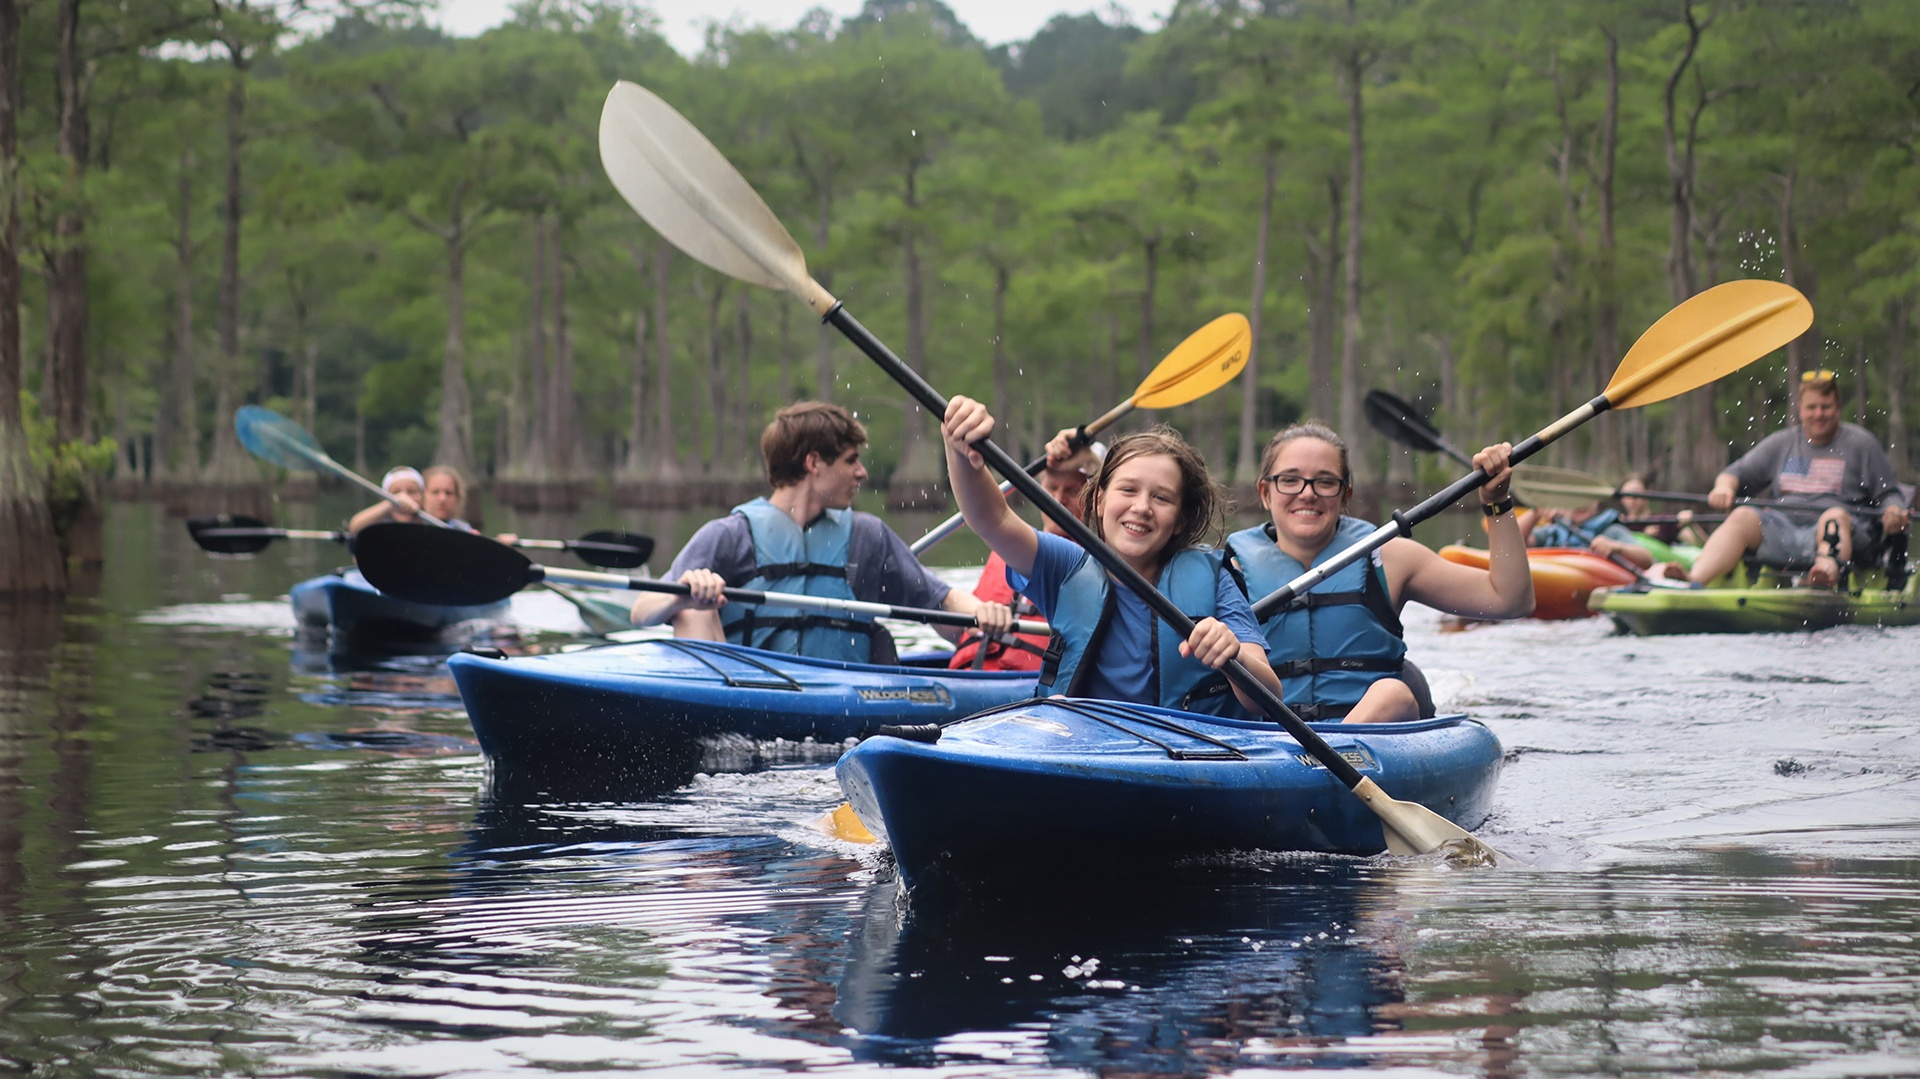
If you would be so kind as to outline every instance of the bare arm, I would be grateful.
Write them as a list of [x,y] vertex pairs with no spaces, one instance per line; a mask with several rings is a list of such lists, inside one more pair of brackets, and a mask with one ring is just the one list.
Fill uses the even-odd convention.
[[403,494],[394,496],[405,504],[404,508],[388,501],[382,501],[357,513],[350,519],[348,531],[350,535],[355,534],[374,523],[390,520],[406,523],[410,523],[416,520],[414,513],[417,507],[408,496]]
[[[1233,659],[1238,658],[1252,675],[1277,697],[1283,695],[1280,679],[1270,666],[1264,645],[1240,641],[1226,624],[1214,618],[1205,618],[1196,623],[1193,631],[1180,648],[1181,655],[1196,659],[1217,671]],[[1234,684],[1233,692],[1244,708],[1256,715],[1265,715],[1264,707]]]
[[[1383,552],[1396,607],[1411,599],[1452,614],[1474,618],[1503,619],[1520,617],[1532,613],[1535,603],[1525,541],[1511,510],[1489,520],[1489,567],[1485,571],[1449,562],[1415,541],[1399,537],[1388,542]],[[1507,498],[1512,471],[1506,461],[1511,447],[1505,443],[1483,449],[1474,459],[1475,466],[1485,469],[1491,478],[1481,489],[1481,504],[1490,506]]]
[[689,595],[641,592],[630,610],[631,624],[642,627],[671,622],[677,638],[723,641],[725,636],[718,609],[727,602],[721,593],[725,585],[724,578],[708,569],[692,569],[681,573],[679,581],[689,586]]
[[1037,532],[1011,510],[997,484],[970,443],[992,435],[996,422],[981,403],[959,396],[951,398],[942,425],[951,487],[968,526],[1018,574],[1031,575],[1038,548]]

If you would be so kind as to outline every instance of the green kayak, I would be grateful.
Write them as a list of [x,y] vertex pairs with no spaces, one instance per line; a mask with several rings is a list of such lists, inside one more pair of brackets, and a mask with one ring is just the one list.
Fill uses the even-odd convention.
[[1920,573],[1910,577],[1899,591],[1888,589],[1883,571],[1857,572],[1851,590],[1792,587],[1790,578],[1775,570],[1764,570],[1749,587],[1653,588],[1626,590],[1595,590],[1588,605],[1610,616],[1622,629],[1640,635],[1727,633],[1799,632],[1849,624],[1891,626],[1920,625]]

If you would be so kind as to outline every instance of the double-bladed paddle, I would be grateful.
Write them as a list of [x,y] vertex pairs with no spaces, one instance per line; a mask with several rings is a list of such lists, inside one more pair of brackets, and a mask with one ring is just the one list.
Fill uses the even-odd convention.
[[[801,249],[758,194],[692,124],[651,92],[625,81],[614,85],[603,110],[600,133],[603,163],[620,194],[658,233],[704,265],[744,281],[796,294],[893,378],[933,415],[944,416],[947,400],[850,315],[841,303],[808,274]],[[1493,862],[1494,851],[1464,829],[1424,806],[1393,799],[1336,752],[1235,658],[1223,672],[1381,819],[1387,849],[1400,854],[1426,853],[1451,844],[1476,861]],[[1102,542],[1078,517],[1050,497],[1022,467],[988,438],[972,445],[988,464],[1094,557],[1120,584],[1134,592],[1181,638],[1191,634],[1193,621]]]
[[[198,546],[210,553],[228,555],[250,555],[259,552],[276,539],[313,540],[343,543],[350,539],[347,532],[277,528],[255,518],[239,515],[193,516],[186,521],[187,530]],[[642,567],[653,552],[654,541],[651,537],[614,530],[595,530],[575,540],[517,539],[514,545],[522,548],[572,551],[589,564],[611,569],[629,569]]]
[[[360,570],[379,591],[415,602],[458,606],[487,604],[504,599],[530,584],[559,582],[611,589],[688,595],[686,584],[611,574],[551,568],[536,564],[515,550],[478,535],[454,530],[435,530],[400,522],[380,522],[363,529],[354,540]],[[721,593],[731,602],[771,605],[915,621],[935,625],[978,628],[974,616],[951,611],[906,607],[847,599],[725,587]],[[1046,623],[1018,620],[1013,632],[1047,634]]]
[[[1138,408],[1161,409],[1175,407],[1203,397],[1231,381],[1244,368],[1250,354],[1251,328],[1246,317],[1235,312],[1218,317],[1193,333],[1163,359],[1126,400],[1093,421],[1076,429],[1070,443],[1076,451],[1090,444],[1097,435]],[[909,546],[917,556],[964,525],[963,515],[957,512]],[[1046,467],[1047,457],[1043,454],[1025,464],[1027,474],[1036,476]],[[1003,494],[1013,486],[1009,481],[1001,483]]]
[[[1549,444],[1603,412],[1648,405],[1707,384],[1774,351],[1804,332],[1812,324],[1813,310],[1807,299],[1791,286],[1763,279],[1725,282],[1688,299],[1662,317],[1637,340],[1602,393],[1513,447],[1509,460],[1516,467]],[[1391,539],[1410,534],[1414,525],[1433,517],[1488,481],[1485,470],[1477,469],[1408,511],[1394,511],[1392,519],[1361,541],[1336,554],[1254,604],[1254,615],[1264,618]]]

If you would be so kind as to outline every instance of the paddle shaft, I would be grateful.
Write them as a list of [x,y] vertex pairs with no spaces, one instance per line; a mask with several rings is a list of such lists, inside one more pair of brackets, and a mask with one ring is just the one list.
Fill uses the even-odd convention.
[[[988,438],[971,444],[984,460],[1057,525],[1067,537],[1083,548],[1123,585],[1144,601],[1181,639],[1191,635],[1195,623],[1169,599],[1103,543],[1078,517],[1051,497],[1022,467]],[[1238,688],[1252,698],[1306,750],[1346,786],[1355,789],[1367,781],[1354,766],[1334,750],[1262,682],[1258,681],[1237,657],[1222,667],[1222,672]],[[836,302],[822,319],[837,329],[934,415],[944,417],[948,401]]]
[[[1134,402],[1131,398],[1092,423],[1076,429],[1070,441],[1070,450],[1075,452],[1091,443],[1095,435],[1135,409]],[[909,546],[916,557],[964,525],[964,515],[956,512]],[[1044,453],[1026,464],[1022,469],[1030,476],[1036,476],[1045,469],[1048,458]],[[1003,495],[1014,488],[1012,481],[1006,480],[999,485]]]
[[268,527],[232,527],[228,528],[205,528],[194,534],[199,537],[218,538],[249,538],[260,537],[270,539],[276,538],[344,542],[349,538],[345,532],[335,531],[288,529]]
[[[805,609],[835,611],[977,629],[975,616],[950,611],[898,606],[872,602],[728,587],[721,592],[730,601],[756,605],[773,605]],[[607,588],[684,595],[690,594],[691,588],[683,583],[629,577],[624,575],[544,567],[539,564],[528,564],[527,583],[556,581]],[[1020,619],[1013,627],[1013,632],[1046,635],[1051,631],[1046,623]]]
[[[398,497],[385,489],[342,465],[323,451],[299,445],[282,437],[281,443],[295,450],[297,455],[347,481],[355,484],[396,506],[402,505]],[[427,523],[441,527],[450,527],[445,522],[416,507],[416,516]],[[273,428],[266,428],[264,432],[278,437],[279,432]]]
[[[1365,538],[1304,573],[1254,604],[1253,611],[1257,619],[1264,619],[1329,577],[1364,557],[1391,539],[1410,535],[1414,526],[1435,516],[1486,483],[1489,477],[1485,470],[1476,466],[1472,472],[1407,511],[1393,511],[1390,522],[1379,527]],[[1567,433],[1613,407],[1607,396],[1601,394],[1513,447],[1508,461],[1516,466]]]

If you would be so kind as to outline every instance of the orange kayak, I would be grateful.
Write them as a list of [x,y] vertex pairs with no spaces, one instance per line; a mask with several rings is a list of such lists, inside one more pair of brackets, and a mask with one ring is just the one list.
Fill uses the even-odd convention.
[[[1568,548],[1531,548],[1528,553],[1536,604],[1532,617],[1543,621],[1589,617],[1595,613],[1587,608],[1588,597],[1595,588],[1617,587],[1631,583],[1637,578],[1632,572],[1586,549]],[[1437,552],[1448,561],[1483,569],[1488,565],[1488,551],[1459,545],[1448,545]]]

